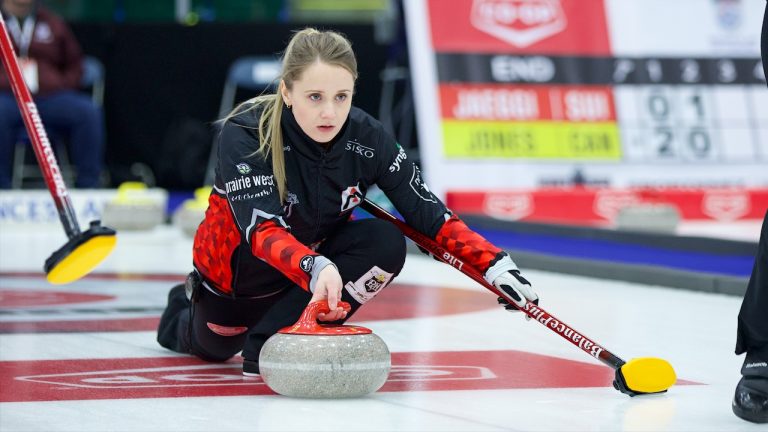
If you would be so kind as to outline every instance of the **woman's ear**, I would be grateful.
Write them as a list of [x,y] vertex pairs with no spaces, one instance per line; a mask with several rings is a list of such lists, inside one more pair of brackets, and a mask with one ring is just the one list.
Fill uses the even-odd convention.
[[289,92],[285,83],[281,78],[279,85],[279,90],[283,99],[285,105],[289,107],[292,105],[290,96],[290,92]]

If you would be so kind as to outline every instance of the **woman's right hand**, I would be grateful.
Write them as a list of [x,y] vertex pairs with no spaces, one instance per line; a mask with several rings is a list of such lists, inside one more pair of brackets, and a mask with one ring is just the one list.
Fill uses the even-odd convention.
[[347,313],[344,309],[337,305],[341,297],[342,281],[341,277],[337,269],[334,265],[326,265],[320,272],[317,279],[314,292],[310,302],[320,301],[326,299],[330,309],[330,313],[319,313],[317,317],[321,321],[335,321],[346,317]]

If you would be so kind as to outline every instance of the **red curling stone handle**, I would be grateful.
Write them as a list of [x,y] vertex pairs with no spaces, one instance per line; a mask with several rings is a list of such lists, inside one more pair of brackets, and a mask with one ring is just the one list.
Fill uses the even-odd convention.
[[[283,334],[310,335],[343,335],[372,334],[371,330],[365,327],[359,326],[328,324],[319,324],[316,317],[320,313],[329,313],[330,309],[326,300],[321,300],[315,302],[309,303],[298,320],[294,325],[282,328],[278,333]],[[350,313],[351,309],[350,304],[339,300],[338,305],[346,311]]]

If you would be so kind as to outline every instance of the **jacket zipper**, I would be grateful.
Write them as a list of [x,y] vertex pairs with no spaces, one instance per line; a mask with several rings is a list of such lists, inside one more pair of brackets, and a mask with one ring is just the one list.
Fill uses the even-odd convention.
[[320,181],[321,183],[322,173],[325,167],[326,159],[326,152],[323,148],[321,151],[321,163],[319,168],[318,173],[316,184],[316,196],[317,210],[315,222],[315,233],[312,238],[313,242],[317,240],[320,228],[321,212]]

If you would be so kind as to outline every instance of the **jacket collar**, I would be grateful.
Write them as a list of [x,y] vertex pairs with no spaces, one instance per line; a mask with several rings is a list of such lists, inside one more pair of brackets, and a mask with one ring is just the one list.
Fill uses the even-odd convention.
[[329,143],[320,143],[314,140],[305,133],[297,122],[290,109],[284,107],[281,119],[281,124],[284,135],[285,145],[290,146],[292,150],[298,151],[301,155],[313,160],[318,160],[324,157],[327,159],[335,159],[341,154],[342,148],[336,145],[347,133],[348,126],[350,122],[350,116],[348,116],[338,133]]

